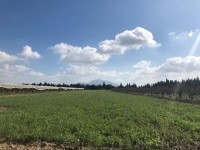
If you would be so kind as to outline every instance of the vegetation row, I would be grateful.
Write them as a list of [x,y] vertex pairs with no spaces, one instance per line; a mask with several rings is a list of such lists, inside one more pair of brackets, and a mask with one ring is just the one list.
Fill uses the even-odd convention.
[[166,81],[160,81],[156,83],[149,85],[151,84],[147,84],[143,86],[138,86],[135,84],[132,85],[128,84],[125,86],[124,86],[121,84],[118,88],[112,89],[115,91],[128,93],[132,93],[144,95],[145,94],[162,98],[171,98],[177,100],[181,100],[185,101],[192,102],[200,103],[199,97],[200,93],[200,81],[198,77],[194,79],[192,79],[182,80],[181,82],[179,81],[174,80],[176,81],[166,79]]
[[197,78],[184,80],[181,81],[173,80],[166,79],[165,81],[158,81],[157,83],[151,84],[148,83],[142,86],[138,86],[134,83],[132,84],[128,83],[125,85],[120,84],[118,87],[114,86],[110,84],[105,84],[105,83],[98,85],[81,84],[79,83],[75,84],[71,84],[69,85],[64,83],[62,84],[51,84],[46,82],[37,84],[35,83],[31,84],[33,85],[44,86],[65,87],[70,87],[83,88],[87,90],[100,90],[104,89],[111,90],[118,92],[129,93],[144,95],[148,95],[155,96],[161,98],[166,98],[181,101],[187,102],[200,103],[200,80],[198,76]]

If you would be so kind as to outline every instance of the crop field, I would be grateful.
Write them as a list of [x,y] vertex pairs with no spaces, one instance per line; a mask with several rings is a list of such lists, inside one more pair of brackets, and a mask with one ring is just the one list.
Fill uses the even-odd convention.
[[195,105],[169,101],[143,96],[132,95],[100,90],[98,91],[89,91],[50,92],[37,94],[32,94],[14,96],[0,97],[0,139],[2,142],[25,143],[39,142],[64,143],[71,145],[89,147],[111,147],[125,149],[168,149],[178,147],[189,149],[190,148],[194,148],[200,144],[200,105]]

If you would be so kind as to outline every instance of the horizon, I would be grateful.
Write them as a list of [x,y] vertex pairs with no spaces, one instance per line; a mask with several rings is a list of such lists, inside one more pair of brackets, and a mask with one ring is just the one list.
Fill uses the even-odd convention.
[[150,84],[167,79],[179,81],[198,77],[200,73],[200,53],[199,49],[200,39],[200,15],[197,10],[200,10],[200,1],[194,0],[189,2],[185,0],[179,0],[162,2],[154,0],[150,1],[128,0],[125,2],[119,0],[101,1],[95,2],[91,0],[84,1],[46,0],[42,1],[36,0],[21,0],[19,1],[3,0],[0,3],[0,18],[1,22],[0,29],[0,82],[19,84],[26,83],[52,83],[56,84],[63,83],[69,84],[74,83],[89,83],[90,81],[100,79],[124,85],[128,83],[139,85]]
[[[54,87],[63,87],[62,85],[66,85],[64,87],[69,86],[69,87],[73,87],[74,84],[75,86],[79,84],[83,86],[88,85],[96,85],[94,86],[103,85],[105,82],[105,85],[111,85],[115,87],[118,87],[122,85],[124,87],[126,87],[128,85],[132,86],[133,85],[137,87],[143,87],[147,85],[148,85],[152,86],[160,82],[165,82],[169,81],[182,83],[183,81],[194,80],[198,79],[199,81],[199,77],[198,76],[195,78],[190,78],[179,80],[175,80],[167,79],[167,78],[164,80],[160,80],[156,82],[152,83],[145,83],[141,85],[137,85],[136,83],[132,83],[128,82],[124,84],[122,83],[117,83],[106,80],[99,79],[93,80],[89,82],[85,83],[87,82],[82,83],[78,82],[80,83],[69,83],[69,84],[62,82],[64,83],[55,83],[57,84],[48,82],[45,81],[43,82],[34,83],[36,82],[30,83],[6,83],[0,82],[0,86],[6,85],[11,86],[18,86],[27,85],[40,86],[49,87],[47,86]],[[48,85],[43,85],[45,84],[50,84]]]

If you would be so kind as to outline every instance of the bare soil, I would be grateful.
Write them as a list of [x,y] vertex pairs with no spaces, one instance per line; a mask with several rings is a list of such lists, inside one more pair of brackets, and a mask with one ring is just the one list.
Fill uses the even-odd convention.
[[[42,143],[34,142],[36,143],[26,144],[22,145],[24,144],[5,143],[0,143],[0,150],[126,150],[128,149],[118,148],[100,147],[85,147],[75,146],[71,146],[68,144],[57,144],[53,143],[41,142]],[[162,149],[166,150],[200,150],[200,145],[196,146],[192,145],[194,146],[181,147],[183,146],[176,146],[171,148],[167,147]],[[138,149],[145,149],[143,148],[135,148]]]
[[26,145],[21,144],[5,143],[0,143],[0,150],[121,150],[123,149],[115,148],[98,147],[85,147],[75,146],[71,146],[67,144],[61,144],[49,143],[45,142],[39,143],[35,142],[37,143],[25,144]]
[[5,107],[1,107],[0,105],[0,112],[4,112],[10,109],[11,108]]

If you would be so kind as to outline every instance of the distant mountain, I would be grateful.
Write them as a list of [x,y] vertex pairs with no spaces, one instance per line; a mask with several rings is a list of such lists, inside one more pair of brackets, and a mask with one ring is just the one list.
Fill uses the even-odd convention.
[[107,86],[109,84],[115,86],[119,86],[119,85],[113,82],[100,79],[96,79],[98,80],[93,80],[88,83],[90,85],[103,85],[104,82]]

